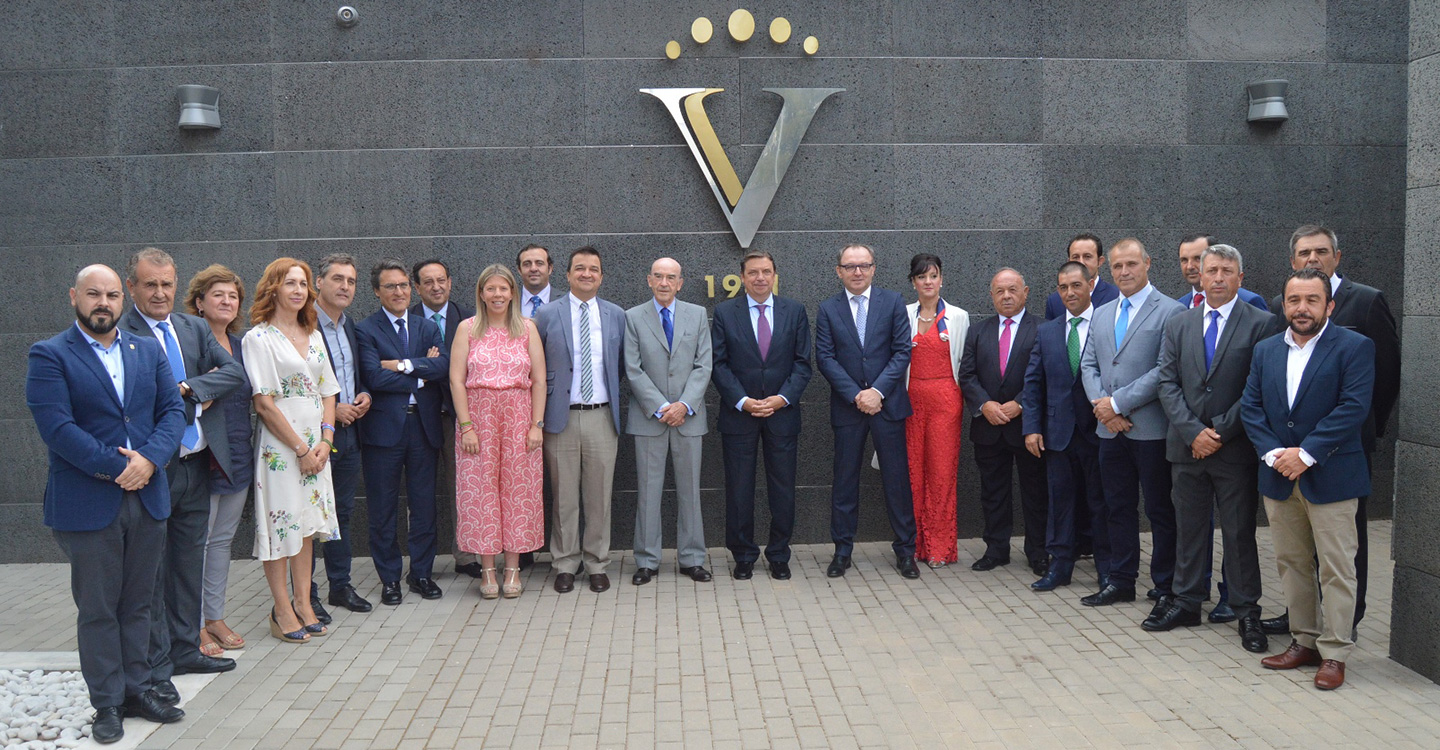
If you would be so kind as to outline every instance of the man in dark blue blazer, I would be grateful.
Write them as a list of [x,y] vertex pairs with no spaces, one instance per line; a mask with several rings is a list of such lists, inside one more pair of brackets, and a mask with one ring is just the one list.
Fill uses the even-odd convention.
[[1354,645],[1352,631],[1358,579],[1354,559],[1358,545],[1355,518],[1359,497],[1370,493],[1369,461],[1365,457],[1361,428],[1370,411],[1375,380],[1375,343],[1365,336],[1332,323],[1329,318],[1335,308],[1327,273],[1306,267],[1294,273],[1286,283],[1281,298],[1290,329],[1256,344],[1241,407],[1242,422],[1261,462],[1258,484],[1269,520],[1293,641],[1284,653],[1262,659],[1262,665],[1275,670],[1320,665],[1313,684],[1326,691],[1344,684],[1346,661]]
[[404,264],[389,257],[373,266],[371,284],[383,308],[356,325],[361,381],[372,396],[372,407],[360,426],[368,504],[372,558],[382,583],[382,604],[394,606],[402,602],[400,584],[402,561],[396,534],[401,475],[405,475],[407,492],[410,569],[406,579],[409,589],[427,599],[439,599],[443,593],[431,578],[436,551],[435,500],[438,455],[442,445],[441,410],[443,394],[437,384],[448,377],[449,359],[436,324],[408,311],[411,285]]
[[1024,550],[1030,569],[1039,577],[1049,570],[1046,540],[1048,493],[1042,460],[1026,449],[1019,400],[1037,329],[1034,318],[1024,313],[1029,290],[1022,276],[1012,268],[1001,268],[990,281],[991,300],[997,315],[969,328],[957,376],[971,420],[967,431],[974,447],[974,459],[979,470],[986,551],[970,568],[984,572],[1009,563],[1013,518],[1013,475],[1018,472],[1024,529]]
[[1089,324],[1094,312],[1091,291],[1095,281],[1087,265],[1071,260],[1060,267],[1056,287],[1066,310],[1065,316],[1038,326],[1021,396],[1023,429],[1027,451],[1044,458],[1050,494],[1045,546],[1051,558],[1050,569],[1030,586],[1037,591],[1047,591],[1070,584],[1080,535],[1081,509],[1087,509],[1097,575],[1106,581],[1109,572],[1108,513],[1102,489],[1098,460],[1100,439],[1096,434],[1096,418],[1078,371],[1089,332]]
[[[1099,237],[1090,233],[1081,233],[1070,240],[1067,247],[1067,260],[1082,263],[1090,270],[1091,277],[1095,280],[1094,288],[1091,292],[1091,301],[1094,307],[1098,307],[1118,297],[1120,292],[1117,287],[1103,279],[1100,274],[1101,268],[1105,266],[1105,248]],[[1066,309],[1058,292],[1049,294],[1046,301],[1045,319],[1050,321],[1065,316]]]
[[[1179,246],[1179,261],[1182,274],[1189,286],[1189,291],[1175,298],[1188,309],[1202,306],[1206,298],[1201,277],[1201,264],[1204,251],[1216,242],[1214,237],[1207,233],[1193,233],[1185,236]],[[1238,299],[1264,311],[1271,311],[1262,296],[1242,286],[1238,291]]]
[[184,713],[154,693],[150,660],[151,617],[170,512],[170,492],[165,467],[177,450],[185,427],[185,407],[165,355],[155,340],[116,330],[124,299],[119,275],[104,265],[82,268],[69,292],[78,323],[30,349],[25,397],[50,456],[43,519],[72,565],[72,593],[78,612],[77,637],[81,667],[96,714],[92,735],[100,743],[113,743],[122,737],[125,711],[158,722],[180,721]]
[[748,581],[760,552],[754,538],[754,504],[757,451],[763,437],[768,499],[771,521],[765,554],[774,579],[789,579],[790,541],[795,517],[795,488],[801,415],[800,399],[812,376],[809,321],[803,304],[772,294],[776,268],[772,254],[752,249],[741,261],[742,279],[746,294],[716,305],[712,325],[713,382],[720,396],[718,428],[725,437],[722,442],[726,484],[726,544],[735,559],[734,577]]
[[836,270],[845,290],[819,304],[815,342],[817,367],[831,386],[830,413],[834,437],[831,531],[836,550],[826,576],[841,577],[849,567],[858,520],[860,470],[867,434],[873,433],[889,520],[895,535],[894,548],[900,573],[909,580],[920,577],[914,559],[916,529],[909,476],[904,421],[912,412],[904,382],[911,348],[909,321],[903,298],[895,292],[873,287],[875,255],[866,245],[852,244],[840,251]]
[[[355,321],[345,312],[353,302],[358,285],[358,274],[355,257],[345,253],[331,253],[317,263],[315,276],[317,324],[322,333],[328,356],[341,389],[337,397],[335,416],[334,447],[330,461],[340,538],[327,541],[320,545],[329,586],[328,603],[361,613],[372,611],[372,604],[359,595],[352,584],[351,522],[362,465],[361,458],[360,421],[369,411],[372,400],[359,375],[359,348]],[[312,586],[312,607],[319,616],[318,587]]]

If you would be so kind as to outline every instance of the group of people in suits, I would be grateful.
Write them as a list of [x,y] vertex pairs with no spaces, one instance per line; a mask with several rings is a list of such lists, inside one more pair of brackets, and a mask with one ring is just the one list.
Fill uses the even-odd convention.
[[[1077,560],[1092,555],[1101,586],[1081,603],[1100,607],[1137,599],[1140,508],[1154,534],[1146,631],[1196,626],[1211,587],[1213,526],[1223,535],[1222,598],[1210,620],[1235,619],[1245,649],[1267,651],[1266,634],[1291,633],[1289,649],[1262,662],[1274,670],[1318,665],[1317,687],[1338,688],[1365,604],[1365,503],[1376,436],[1383,433],[1398,390],[1398,335],[1383,294],[1339,275],[1338,237],[1325,227],[1305,225],[1290,239],[1293,273],[1271,305],[1244,289],[1241,252],[1201,234],[1180,244],[1181,269],[1192,289],[1172,300],[1149,283],[1150,255],[1134,237],[1107,248],[1091,233],[1072,239],[1041,323],[1026,312],[1029,290],[1019,270],[1000,268],[989,285],[995,316],[978,323],[942,298],[942,259],[925,253],[911,260],[916,302],[873,285],[877,256],[865,244],[842,247],[835,268],[843,290],[819,304],[813,334],[804,304],[774,294],[778,265],[769,252],[749,251],[739,263],[744,293],[706,310],[679,299],[684,270],[670,257],[655,260],[646,279],[653,298],[626,311],[601,297],[601,252],[582,246],[566,262],[567,293],[552,293],[550,251],[530,244],[516,258],[517,273],[497,264],[477,284],[477,313],[450,300],[450,269],[441,261],[381,260],[369,275],[380,309],[361,322],[346,315],[359,283],[356,259],[333,253],[311,267],[288,257],[273,262],[258,287],[250,334],[233,335],[244,283],[221,265],[198,273],[179,314],[175,260],[154,247],[135,254],[122,277],[105,265],[82,268],[70,292],[77,324],[31,349],[26,396],[51,456],[44,517],[71,562],[81,659],[96,711],[95,739],[117,741],[125,714],[166,722],[184,717],[171,675],[234,669],[222,651],[244,643],[223,621],[224,566],[205,556],[234,537],[234,478],[255,475],[257,542],[277,604],[269,616],[272,636],[299,644],[324,634],[331,619],[311,581],[310,555],[324,559],[330,606],[370,611],[351,581],[350,523],[360,475],[369,495],[369,540],[385,605],[402,602],[401,582],[428,600],[443,596],[435,580],[437,482],[469,486],[456,447],[486,474],[482,534],[457,508],[457,569],[494,588],[494,556],[505,553],[505,596],[518,595],[518,570],[544,540],[539,465],[553,500],[549,540],[556,592],[570,593],[582,568],[593,592],[609,589],[611,498],[619,435],[634,435],[638,486],[632,584],[646,585],[659,574],[666,467],[674,474],[679,574],[709,582],[698,484],[708,385],[716,385],[726,490],[726,541],[736,579],[751,579],[762,552],[771,577],[789,579],[802,396],[816,368],[830,385],[832,579],[851,569],[867,437],[873,446],[899,574],[908,579],[955,562],[955,479],[965,416],[980,476],[985,551],[971,568],[984,572],[1009,563],[1015,473],[1018,469],[1025,553],[1040,592],[1070,585]],[[1272,528],[1288,614],[1262,621],[1255,527],[1261,498]],[[756,471],[763,455],[770,520],[763,550],[755,527]],[[309,512],[271,486],[282,474],[305,489]],[[237,426],[249,397],[259,417],[258,441]],[[409,571],[397,538],[403,481]],[[621,380],[629,381],[629,413],[621,420]],[[519,485],[512,463],[534,467]],[[303,416],[280,402],[306,400]],[[511,390],[498,402],[485,389]]]

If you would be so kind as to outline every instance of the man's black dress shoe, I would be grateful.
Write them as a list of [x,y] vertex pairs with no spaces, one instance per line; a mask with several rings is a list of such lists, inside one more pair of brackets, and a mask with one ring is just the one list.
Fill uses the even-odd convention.
[[792,576],[791,570],[788,562],[776,562],[772,561],[769,566],[770,574],[773,579],[780,580],[789,580]]
[[370,612],[373,604],[358,595],[353,586],[349,585],[343,585],[338,587],[332,587],[328,596],[329,603],[333,606],[342,607],[353,612],[362,613]]
[[658,570],[640,567],[636,571],[632,577],[632,584],[637,586],[647,584],[658,574]]
[[312,584],[310,599],[310,604],[318,622],[323,625],[328,625],[333,622],[333,618],[323,607],[318,594],[318,589]]
[[483,577],[483,567],[478,561],[469,563],[454,566],[456,574],[463,574],[477,579]]
[[1164,611],[1157,616],[1153,615],[1142,622],[1142,629],[1151,632],[1164,632],[1172,630],[1178,627],[1192,627],[1200,625],[1201,619],[1199,611],[1189,611],[1185,609],[1176,601],[1170,601]]
[[826,571],[827,577],[836,578],[844,576],[852,563],[851,556],[847,555],[835,554]]
[[123,738],[123,709],[118,706],[97,709],[92,726],[92,739],[101,744],[111,744]]
[[554,590],[558,593],[569,593],[573,591],[575,574],[561,572],[563,573],[557,573],[553,586]]
[[1212,623],[1227,623],[1237,620],[1237,615],[1226,600],[1221,600],[1210,612],[1207,619]]
[[995,557],[987,554],[976,560],[971,566],[972,571],[989,571],[1001,566],[1008,565],[1010,561],[1006,558]]
[[440,599],[444,593],[433,580],[429,578],[419,578],[412,576],[407,576],[406,581],[410,590],[421,595],[423,599],[430,600]]
[[1168,594],[1158,588],[1152,588],[1146,592],[1146,598],[1155,601],[1159,601]]
[[712,580],[712,574],[702,566],[697,566],[690,567],[679,567],[679,573],[689,577],[696,582],[708,582]]
[[1175,597],[1171,595],[1166,595],[1157,600],[1145,619],[1149,620],[1156,620],[1169,610],[1171,605],[1176,601]]
[[917,579],[921,576],[913,556],[897,556],[897,568],[903,578],[910,579]]
[[125,715],[140,717],[152,722],[165,724],[178,722],[183,719],[185,715],[184,711],[176,707],[167,705],[151,690],[126,698],[123,706]]
[[211,657],[197,653],[184,661],[176,661],[173,666],[173,674],[177,675],[190,674],[202,674],[228,672],[236,668],[235,659]]
[[1049,559],[1040,558],[1029,561],[1030,568],[1035,575],[1039,576],[1043,576],[1049,571]]
[[181,698],[176,687],[172,681],[168,680],[161,680],[152,685],[151,689],[162,702],[169,706],[174,706],[179,704]]
[[608,590],[611,585],[607,574],[603,573],[591,574],[589,577],[589,586],[591,591],[595,593],[602,593]]
[[382,589],[381,600],[383,605],[396,606],[402,602],[403,597],[399,581],[382,583]]
[[1120,602],[1133,602],[1135,598],[1135,587],[1121,587],[1109,582],[1105,587],[1096,593],[1082,598],[1081,603],[1087,606],[1105,606]]
[[753,576],[754,561],[736,561],[733,573],[733,577],[738,580],[750,580]]
[[1277,617],[1268,619],[1264,619],[1260,621],[1260,626],[1264,634],[1271,635],[1287,634],[1290,633],[1290,625],[1288,611]]
[[1055,560],[1041,578],[1031,584],[1031,589],[1038,592],[1051,591],[1061,586],[1071,585],[1073,573],[1073,563],[1060,560]]
[[1252,613],[1239,621],[1237,628],[1241,639],[1243,648],[1248,651],[1255,653],[1262,653],[1268,650],[1268,639],[1262,628],[1258,614]]

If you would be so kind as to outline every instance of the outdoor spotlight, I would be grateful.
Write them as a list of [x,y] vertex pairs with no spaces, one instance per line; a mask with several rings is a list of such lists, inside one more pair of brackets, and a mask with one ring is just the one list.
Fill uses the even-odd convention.
[[359,20],[359,12],[352,6],[346,5],[340,7],[336,13],[336,24],[342,28],[349,28],[355,26]]
[[221,127],[218,109],[219,89],[201,85],[181,85],[176,88],[180,104],[179,128],[189,130],[217,129]]
[[1269,122],[1278,123],[1286,121],[1289,117],[1285,102],[1289,81],[1284,79],[1265,79],[1248,83],[1246,87],[1249,98],[1248,122]]

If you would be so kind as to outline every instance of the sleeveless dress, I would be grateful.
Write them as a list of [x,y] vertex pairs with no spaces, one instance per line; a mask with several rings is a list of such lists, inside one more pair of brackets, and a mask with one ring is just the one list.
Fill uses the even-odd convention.
[[[255,451],[255,511],[256,525],[255,554],[261,561],[283,559],[300,553],[304,539],[313,536],[322,541],[341,538],[335,510],[330,461],[319,474],[303,476],[293,446],[275,437],[260,419]],[[310,449],[320,440],[324,398],[339,394],[339,384],[330,367],[322,335],[318,328],[309,335],[306,357],[302,357],[283,332],[266,322],[248,331],[242,341],[244,365],[255,395],[268,395]]]
[[906,419],[906,439],[917,529],[916,556],[921,562],[957,562],[957,520],[956,487],[962,426],[962,396],[952,372],[950,342],[941,339],[937,323],[933,322],[927,330],[913,339],[908,390],[914,414]]
[[[528,335],[512,339],[506,330],[487,326],[480,336],[470,336],[465,382],[469,416],[480,445],[477,454],[463,451],[459,420],[456,429],[456,540],[462,551],[483,555],[535,551],[544,541],[542,450],[527,451],[525,446],[532,406]],[[475,318],[469,318],[460,325],[473,326]]]

